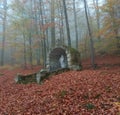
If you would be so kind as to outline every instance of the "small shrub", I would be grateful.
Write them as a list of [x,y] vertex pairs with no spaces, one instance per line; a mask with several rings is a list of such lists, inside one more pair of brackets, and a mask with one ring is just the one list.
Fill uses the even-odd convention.
[[95,107],[92,103],[88,103],[84,106],[89,110],[96,108]]
[[67,91],[63,90],[58,94],[60,95],[58,96],[63,98],[67,93]]

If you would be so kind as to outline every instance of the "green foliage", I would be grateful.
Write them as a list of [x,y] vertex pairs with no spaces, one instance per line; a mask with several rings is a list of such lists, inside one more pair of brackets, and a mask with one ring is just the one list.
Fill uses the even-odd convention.
[[71,60],[73,65],[76,64],[74,65],[79,64],[80,64],[80,53],[78,52],[79,51],[73,48],[70,48],[70,51],[72,58]]
[[95,108],[94,104],[90,103],[86,103],[88,104],[85,104],[85,107],[89,110],[94,109]]
[[71,54],[75,54],[79,53],[78,50],[77,50],[73,48],[69,48],[71,53]]
[[63,91],[59,92],[59,97],[63,98],[67,93],[67,91],[65,90],[61,90]]
[[24,75],[18,75],[18,82],[16,83],[22,84],[35,83],[36,81],[36,73],[32,74]]

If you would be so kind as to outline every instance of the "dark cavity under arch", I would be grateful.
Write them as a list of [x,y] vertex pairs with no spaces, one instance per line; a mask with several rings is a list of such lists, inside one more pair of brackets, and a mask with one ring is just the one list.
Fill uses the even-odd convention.
[[52,50],[49,55],[50,67],[50,71],[54,71],[58,69],[62,69],[63,67],[61,67],[60,59],[62,55],[64,58],[63,63],[64,61],[65,67],[64,68],[67,68],[68,64],[67,61],[67,57],[66,50],[62,48],[56,48]]

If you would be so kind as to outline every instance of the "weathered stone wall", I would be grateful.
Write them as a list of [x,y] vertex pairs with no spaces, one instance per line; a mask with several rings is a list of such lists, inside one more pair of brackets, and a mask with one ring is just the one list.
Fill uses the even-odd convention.
[[35,83],[33,82],[41,83],[41,81],[45,81],[43,80],[49,78],[49,76],[56,74],[63,73],[61,72],[72,70],[81,70],[80,54],[78,51],[72,48],[71,49],[67,48],[59,47],[57,47],[55,48],[48,53],[47,60],[47,64],[46,68],[45,68],[41,70],[37,73],[35,73],[28,75],[22,75],[18,74],[15,78],[16,83],[25,83],[23,84],[30,83]]

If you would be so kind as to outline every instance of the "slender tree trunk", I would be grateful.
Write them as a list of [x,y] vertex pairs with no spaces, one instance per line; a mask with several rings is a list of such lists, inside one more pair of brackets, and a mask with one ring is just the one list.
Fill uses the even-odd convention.
[[[100,17],[99,4],[99,0],[93,0],[94,5],[96,6],[95,10],[96,14],[96,20],[97,24],[98,32],[100,31]],[[99,34],[98,38],[100,41],[101,36]]]
[[66,25],[67,34],[68,42],[68,47],[72,48],[71,47],[71,41],[70,32],[68,20],[67,10],[65,0],[63,0],[63,4],[65,17]]
[[42,28],[44,24],[43,18],[43,14],[42,1],[40,1],[40,8],[41,22],[41,29],[43,37],[42,36],[42,41],[43,55],[43,62],[45,68],[46,66],[46,46],[45,33],[43,29]]
[[[49,41],[48,34],[49,32],[47,28],[45,35],[46,35],[46,53],[50,52],[49,51]],[[44,21],[47,23],[47,20]]]
[[32,68],[33,65],[33,61],[32,54],[33,56],[32,51],[32,40],[31,31],[29,34],[29,46],[30,56],[29,60],[30,58],[30,64]]
[[60,27],[61,25],[60,30],[60,34],[61,44],[63,45],[65,40],[64,39],[64,32],[63,25],[64,27],[63,17],[64,19],[63,14],[63,7],[61,6],[63,6],[61,1],[59,1],[59,5],[60,9],[59,8],[60,12],[60,19],[61,17],[60,23]]
[[58,44],[62,45],[62,39],[61,26],[61,17],[60,6],[60,2],[59,0],[57,4],[58,10],[58,12],[57,12],[59,15],[59,36],[60,38],[59,37],[60,43]]
[[[37,7],[37,3],[36,0],[34,0],[34,11],[35,23],[35,27],[36,35],[39,36],[38,28],[38,24],[37,26],[38,23],[38,21],[37,18],[38,20],[37,9],[36,11]],[[37,48],[36,55],[37,65],[40,65],[40,45],[38,45],[38,50]],[[40,41],[38,41],[38,44],[40,44]],[[38,37],[37,39],[39,39]]]
[[87,9],[87,5],[86,0],[84,0],[84,5],[86,18],[88,29],[90,40],[90,45],[91,59],[91,64],[94,69],[95,67],[95,62],[94,49],[93,38],[90,26],[88,16]]
[[30,64],[32,69],[33,63],[33,59],[32,55],[33,57],[32,46],[32,0],[30,2],[31,5],[30,10],[30,17],[31,21],[30,25],[31,23],[31,28],[29,30],[29,46],[30,56],[29,60],[30,58]]
[[6,21],[7,7],[7,0],[4,0],[3,7],[4,7],[3,20],[3,34],[2,45],[1,58],[1,66],[5,65],[4,64],[4,60],[5,50],[5,46],[6,32]]
[[16,63],[16,58],[14,57],[13,56],[17,49],[16,45],[17,47],[16,43],[17,39],[15,37],[14,44],[16,44],[12,47],[11,45],[12,50],[11,55],[11,65],[17,64]]
[[78,29],[77,24],[77,18],[76,13],[75,0],[73,0],[73,7],[74,15],[75,25],[75,29],[76,41],[76,48],[78,51],[78,32],[77,27]]
[[42,27],[40,26],[42,26],[41,21],[41,0],[39,0],[39,8],[38,6],[39,12],[38,14],[39,18],[39,34],[40,38],[39,43],[39,55],[41,62],[40,60],[41,64],[45,65],[43,64],[44,58],[43,53],[44,53],[43,49],[42,38],[42,33],[41,35],[42,31]]
[[26,45],[25,34],[23,33],[24,45],[24,68],[26,68],[27,64],[26,51]]
[[51,48],[54,48],[55,46],[55,7],[54,9],[55,0],[51,0],[51,25],[52,23],[51,32]]
[[[43,31],[46,31],[44,33],[46,37],[45,36],[46,41],[45,39],[46,43],[46,45],[45,43],[46,47],[46,54],[49,50],[49,45],[48,32],[49,34],[48,29],[47,29]],[[43,9],[42,12],[43,10],[43,15],[47,15],[45,14],[45,10],[46,10],[44,6],[43,5]],[[48,22],[46,18],[45,20],[45,24],[49,23]]]
[[[24,57],[23,55],[24,63],[24,68],[27,68],[27,57],[26,52],[27,54],[26,47],[26,42],[25,31],[24,30],[25,24],[23,20],[22,25],[22,33],[23,39],[23,43],[24,49],[23,47],[24,55],[23,53]],[[24,19],[24,12],[22,12],[22,18]]]
[[[99,4],[99,0],[96,0],[97,10],[96,12],[97,16],[97,20],[98,32],[100,31],[100,17]],[[99,39],[102,37],[99,35],[98,38]]]

